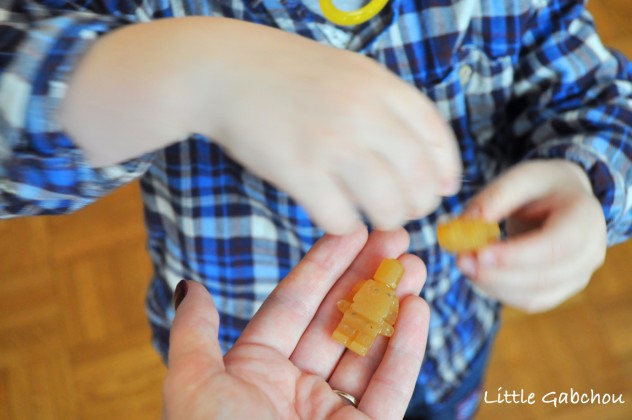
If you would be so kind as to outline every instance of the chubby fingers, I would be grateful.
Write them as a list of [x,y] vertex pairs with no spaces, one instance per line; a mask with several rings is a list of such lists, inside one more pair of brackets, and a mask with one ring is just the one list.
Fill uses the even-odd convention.
[[[507,304],[529,312],[537,312],[550,309],[584,288],[587,284],[592,274],[603,262],[606,246],[605,223],[600,220],[600,207],[595,204],[591,212],[591,203],[587,202],[568,210],[553,214],[542,227],[506,241],[492,245],[475,255],[471,254],[458,256],[457,265],[472,280],[476,286]],[[582,225],[584,229],[577,228]]]
[[[396,229],[409,219],[425,216],[437,207],[441,197],[456,193],[460,186],[462,166],[458,144],[452,131],[429,100],[407,84],[388,76],[390,88],[366,94],[367,107],[355,107],[353,112],[332,119],[320,127],[312,127],[309,132],[318,134],[317,139],[311,141],[307,152],[298,159],[276,158],[277,164],[271,165],[264,174],[271,174],[276,184],[303,205],[317,224],[330,234],[347,234],[354,230],[362,212],[375,228],[382,230]],[[380,106],[369,106],[376,99]],[[378,68],[380,74],[386,70]]]
[[318,225],[330,234],[347,234],[356,229],[360,222],[360,210],[375,228],[381,230],[393,230],[399,227],[408,219],[424,216],[434,210],[440,202],[440,196],[456,192],[459,186],[460,170],[454,170],[451,176],[441,175],[440,164],[430,146],[418,141],[413,132],[402,127],[390,128],[397,124],[393,123],[371,128],[373,132],[365,134],[367,144],[335,144],[328,147],[336,150],[313,162],[302,163],[282,166],[294,175],[278,184],[304,206]]
[[[524,165],[524,171],[517,167],[485,189],[472,202],[465,213],[497,221],[506,216],[509,236],[508,240],[493,243],[475,254],[462,256],[459,260],[461,268],[472,277],[488,277],[483,275],[491,270],[526,269],[538,267],[550,267],[572,261],[580,266],[594,270],[604,259],[606,243],[606,226],[601,206],[592,193],[585,190],[580,182],[573,184],[568,179],[563,183],[547,178],[556,174],[556,170],[547,171],[535,164]],[[532,171],[535,167],[544,173],[544,178],[538,178]],[[531,227],[516,232],[515,224]],[[518,192],[524,187],[524,197]],[[532,184],[542,184],[536,187],[527,187]],[[547,162],[556,169],[553,162]],[[569,169],[566,163],[561,167]]]
[[407,198],[400,178],[390,165],[380,156],[369,151],[359,151],[353,158],[348,160],[332,169],[347,193],[349,200],[358,206],[376,228],[385,230],[394,229],[400,226],[406,218],[408,207]]
[[501,175],[474,197],[465,211],[466,215],[481,217],[491,221],[499,221],[506,218],[528,204],[555,193],[565,192],[578,190],[584,193],[591,194],[590,184],[586,175],[576,164],[561,160],[534,160],[517,165]]
[[508,217],[509,239],[491,245],[475,254],[461,255],[457,261],[459,267],[478,287],[507,304],[532,312],[551,308],[585,287],[592,274],[604,260],[606,245],[606,227],[600,204],[592,194],[585,174],[573,163],[557,161],[546,161],[519,165],[501,177],[477,196],[468,210],[469,214],[475,214],[491,220]]
[[306,209],[314,223],[328,233],[334,235],[348,235],[363,227],[364,225],[356,208],[348,196],[348,192],[336,177],[315,167],[303,165],[300,168],[296,162],[291,165],[279,162],[277,166],[282,167],[293,174],[291,178],[282,180],[277,182],[280,189],[286,191],[298,201]]
[[409,128],[418,142],[422,143],[427,154],[426,162],[431,170],[435,171],[432,175],[438,183],[438,193],[445,196],[454,195],[459,190],[462,170],[461,158],[457,140],[451,128],[443,118],[436,106],[429,98],[423,95],[417,89],[411,89],[409,85],[401,81],[398,86],[384,92],[386,96],[385,102],[389,103],[401,120],[404,126]]
[[602,262],[606,244],[605,223],[599,204],[589,196],[580,196],[576,198],[557,198],[543,199],[539,204],[543,211],[541,224],[535,228],[510,237],[506,240],[492,244],[477,253],[475,258],[480,270],[499,268],[504,269],[524,269],[556,265],[571,260],[583,266],[598,266]]
[[[475,278],[468,275],[478,289],[508,305],[530,313],[544,311],[554,307],[581,290],[588,284],[592,271],[573,261],[569,261],[561,264],[550,266],[538,266],[526,269],[482,268]],[[460,260],[458,265],[464,265]]]

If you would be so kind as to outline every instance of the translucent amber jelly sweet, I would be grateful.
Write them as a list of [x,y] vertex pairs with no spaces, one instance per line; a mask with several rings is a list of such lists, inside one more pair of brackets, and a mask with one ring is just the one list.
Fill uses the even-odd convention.
[[470,252],[482,249],[489,244],[496,241],[500,238],[500,229],[497,223],[479,219],[460,217],[444,223],[440,223],[437,228],[437,234],[439,245],[446,250],[454,253]]
[[404,269],[401,263],[395,259],[383,259],[372,279],[364,280],[355,285],[347,298],[338,302],[338,309],[344,314],[342,319],[333,334],[334,340],[344,345],[349,349],[362,356],[366,355],[378,335],[391,336],[394,331],[393,327],[397,318],[399,307],[399,301],[396,295],[395,290],[403,275]]

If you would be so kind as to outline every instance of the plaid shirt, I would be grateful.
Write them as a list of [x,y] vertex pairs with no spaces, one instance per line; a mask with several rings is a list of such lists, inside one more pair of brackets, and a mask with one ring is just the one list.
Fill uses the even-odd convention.
[[411,251],[419,255],[428,266],[428,279],[423,294],[433,308],[427,354],[420,377],[428,403],[442,400],[467,372],[468,365],[495,328],[498,304],[478,294],[456,268],[454,258],[437,248],[434,226],[437,220],[459,213],[469,198],[507,166],[532,158],[564,158],[578,163],[586,169],[606,217],[610,245],[625,239],[632,233],[629,188],[632,183],[632,65],[620,55],[603,47],[581,0],[393,0],[376,18],[354,29],[335,27],[298,0],[142,0],[99,1],[95,0],[1,0],[0,5],[0,216],[58,214],[76,210],[134,178],[141,177],[154,276],[146,302],[156,345],[165,354],[169,327],[174,314],[171,304],[172,289],[181,277],[200,281],[211,291],[221,315],[220,341],[227,350],[267,295],[322,234],[298,205],[284,193],[262,181],[225,155],[213,141],[197,136],[136,160],[102,169],[92,169],[53,118],[76,62],[99,36],[123,25],[174,16],[203,15],[224,16],[265,24],[372,57],[431,98],[459,138],[466,182],[460,194],[446,199],[434,214],[406,225],[411,237]]

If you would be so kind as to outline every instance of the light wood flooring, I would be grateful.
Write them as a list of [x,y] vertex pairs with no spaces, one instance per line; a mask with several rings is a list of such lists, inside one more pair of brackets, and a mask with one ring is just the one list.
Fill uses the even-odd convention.
[[[166,371],[149,342],[150,334],[143,308],[145,290],[150,273],[138,186],[135,182],[74,215],[0,221],[0,413],[1,420],[90,419],[159,419],[161,410],[161,386]],[[534,395],[534,404],[483,403],[478,419],[632,419],[632,241],[610,249],[605,263],[586,290],[559,308],[541,315],[526,315],[510,310],[505,311],[505,321],[495,348],[485,389],[488,401],[498,401],[498,390]],[[592,0],[591,7],[605,42],[632,57],[632,0]],[[560,398],[572,391],[622,396],[624,404],[561,404],[555,407],[540,400],[546,394]]]

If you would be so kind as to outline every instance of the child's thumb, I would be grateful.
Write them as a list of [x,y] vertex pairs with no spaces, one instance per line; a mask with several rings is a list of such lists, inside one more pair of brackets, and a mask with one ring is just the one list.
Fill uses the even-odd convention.
[[507,217],[525,205],[545,196],[551,191],[557,175],[551,166],[538,161],[519,164],[501,175],[491,183],[482,189],[470,202],[465,210],[464,215],[497,222]]

